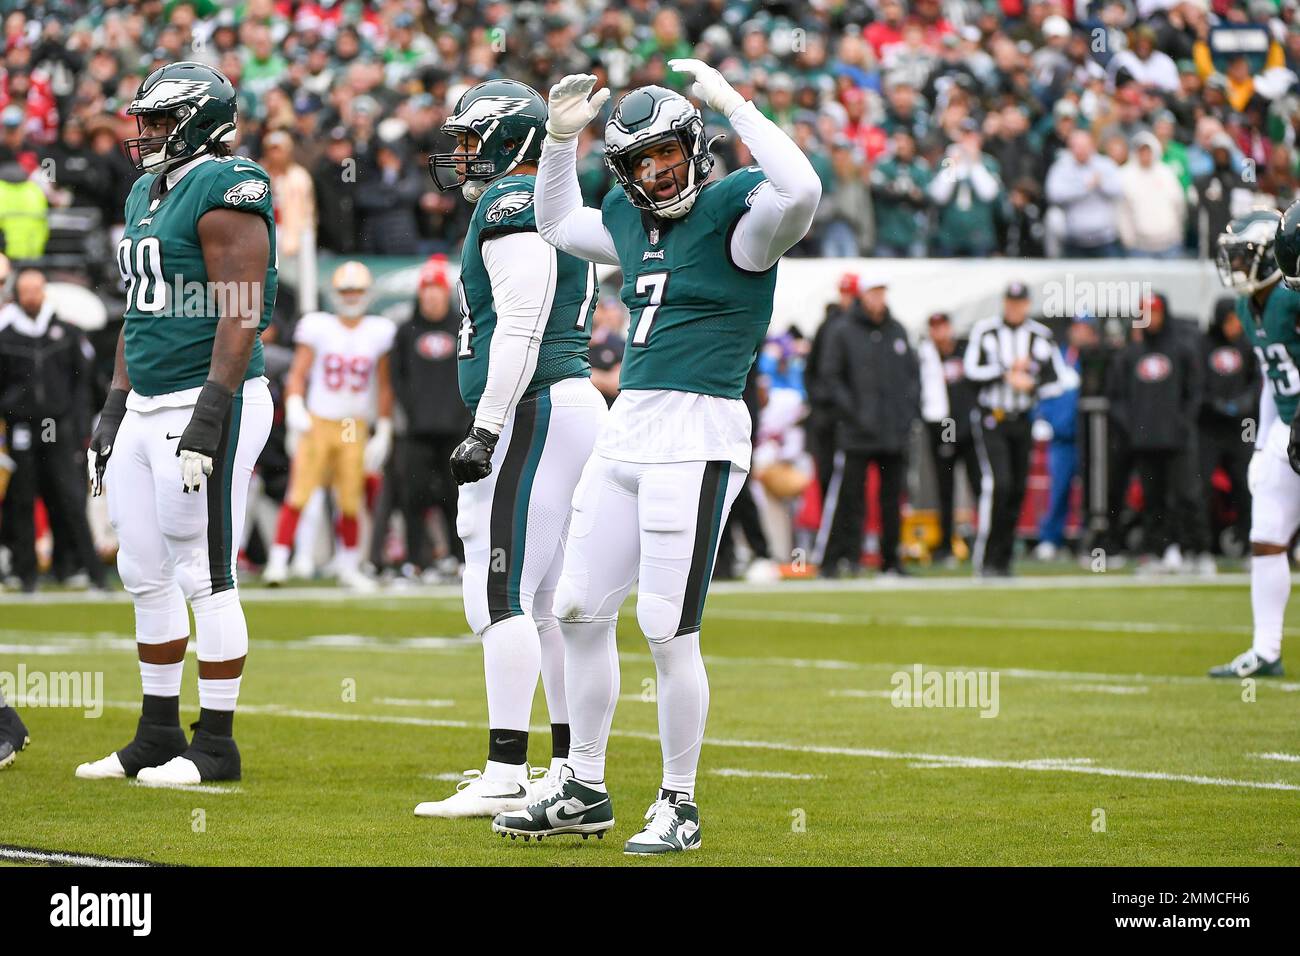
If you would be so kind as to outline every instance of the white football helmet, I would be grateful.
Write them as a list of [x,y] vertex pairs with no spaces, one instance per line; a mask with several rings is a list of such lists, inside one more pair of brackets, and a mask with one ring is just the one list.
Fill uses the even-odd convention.
[[372,284],[372,277],[369,269],[360,261],[348,260],[338,267],[333,274],[331,282],[336,309],[342,318],[357,319],[365,313]]
[[[659,86],[646,86],[630,91],[620,99],[605,127],[605,161],[633,205],[661,218],[674,219],[682,217],[690,210],[715,163],[704,136],[700,111],[680,94]],[[658,200],[647,191],[647,185],[637,167],[646,150],[666,142],[677,142],[685,159],[665,170],[659,170],[657,178],[670,173],[677,185],[674,195]]]

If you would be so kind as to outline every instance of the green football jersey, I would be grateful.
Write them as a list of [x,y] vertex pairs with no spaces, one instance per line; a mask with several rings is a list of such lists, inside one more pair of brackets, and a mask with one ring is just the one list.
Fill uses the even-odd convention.
[[620,388],[682,391],[741,399],[748,372],[765,338],[771,318],[777,270],[775,265],[760,274],[743,269],[731,261],[730,240],[737,221],[748,209],[754,193],[767,179],[758,167],[748,167],[704,187],[687,216],[677,220],[657,219],[633,206],[620,186],[609,191],[602,205],[603,222],[617,249],[623,276],[621,296],[631,315],[631,327],[621,371]]
[[[482,256],[482,245],[486,240],[518,232],[537,232],[533,199],[535,175],[512,175],[493,183],[478,200],[463,246],[459,283],[463,315],[458,340],[458,378],[462,399],[471,412],[475,412],[487,380],[490,345],[497,318],[490,276]],[[549,315],[544,328],[535,371],[524,394],[533,394],[563,379],[590,376],[588,349],[597,288],[594,265],[557,250],[553,293]],[[537,282],[547,279],[542,263],[530,263],[536,270]]]
[[[246,378],[263,375],[264,363],[260,332],[270,322],[277,289],[276,240],[269,176],[257,163],[240,157],[208,158],[189,169],[173,187],[163,192],[163,176],[144,174],[135,183],[125,204],[125,233],[117,248],[117,262],[127,289],[125,319],[125,359],[132,388],[141,395],[154,396],[201,386],[208,378],[217,323],[230,296],[256,295],[260,302],[259,338],[255,339]],[[198,220],[209,210],[227,208],[259,215],[266,223],[271,254],[264,282],[258,290],[211,290],[198,234]]]
[[1238,297],[1237,312],[1242,320],[1242,325],[1271,386],[1279,416],[1288,423],[1294,419],[1300,396],[1300,331],[1296,328],[1300,320],[1300,294],[1279,283],[1273,287],[1261,314],[1252,297]]

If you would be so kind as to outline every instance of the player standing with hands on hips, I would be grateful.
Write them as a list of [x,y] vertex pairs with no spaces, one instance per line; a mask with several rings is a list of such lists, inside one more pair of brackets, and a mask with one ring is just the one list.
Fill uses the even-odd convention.
[[618,183],[597,210],[582,206],[576,169],[577,137],[610,95],[589,75],[569,75],[552,89],[536,192],[537,225],[542,237],[566,254],[622,267],[622,297],[633,319],[618,395],[574,494],[572,524],[555,606],[565,641],[565,664],[572,742],[559,786],[538,803],[495,817],[494,831],[528,837],[563,833],[602,834],[615,823],[604,774],[606,748],[620,685],[615,629],[618,608],[638,579],[637,618],[656,662],[663,781],[642,829],[625,844],[626,853],[653,854],[700,848],[702,838],[694,785],[710,696],[700,648],[700,624],[720,532],[751,462],[750,416],[741,397],[746,377],[770,325],[778,259],[808,230],[821,195],[819,178],[799,147],[728,84],[719,72],[699,60],[677,59],[668,66],[694,79],[693,94],[729,120],[759,164],[708,183],[713,164],[698,109],[679,94],[658,86],[639,87],[621,98],[605,128],[606,160]]
[[[269,179],[260,165],[229,154],[236,130],[236,92],[226,76],[202,63],[182,62],[161,67],[146,78],[126,112],[136,117],[140,134],[123,145],[142,172],[125,203],[125,234],[117,248],[118,265],[128,286],[123,330],[118,343],[111,390],[91,439],[88,464],[93,495],[107,491],[110,520],[119,538],[118,571],[134,605],[144,705],[135,738],[122,749],[75,770],[84,779],[135,777],[152,785],[186,785],[241,778],[240,755],[231,731],[248,644],[248,630],[236,587],[235,560],[252,471],[269,435],[274,407],[265,376],[260,330],[270,322],[276,292],[275,227]],[[179,694],[189,633],[188,600],[196,622],[200,717],[190,742],[179,724]]]

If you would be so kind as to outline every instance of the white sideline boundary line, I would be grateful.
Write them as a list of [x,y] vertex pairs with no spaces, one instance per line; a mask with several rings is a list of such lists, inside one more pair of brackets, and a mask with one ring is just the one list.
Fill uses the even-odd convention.
[[[954,755],[903,752],[883,749],[791,744],[782,742],[705,737],[703,743],[716,747],[899,761],[955,768],[981,768],[1080,773],[1125,778],[1237,788],[1294,791],[1300,792],[1300,784],[1291,784],[1280,781],[1252,781],[1155,771],[1143,771],[1094,766],[1088,758],[1044,758],[1028,760],[1002,760]],[[355,714],[301,710],[268,705],[240,707],[239,713],[304,719],[466,729],[487,729],[487,723],[400,716]],[[613,729],[610,736],[658,742],[658,733]],[[106,707],[134,710],[140,706],[135,702],[108,701]],[[535,732],[544,732],[547,727],[534,727]]]
[[63,866],[88,867],[128,868],[148,867],[154,865],[146,861],[132,860],[56,851],[50,851],[10,846],[0,847],[0,860],[23,863],[40,863]]

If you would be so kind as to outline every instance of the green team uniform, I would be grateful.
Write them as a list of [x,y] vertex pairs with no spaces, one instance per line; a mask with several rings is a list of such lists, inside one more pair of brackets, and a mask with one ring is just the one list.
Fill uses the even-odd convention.
[[767,179],[758,167],[740,169],[702,189],[687,217],[677,220],[656,219],[633,206],[620,185],[607,194],[601,208],[604,226],[613,238],[624,277],[621,296],[633,319],[621,371],[620,388],[627,390],[672,390],[741,399],[748,373],[770,327],[777,266],[758,273],[745,270],[731,262],[730,240],[737,221],[749,208],[752,195]]
[[[476,411],[487,380],[490,346],[497,319],[490,277],[482,256],[482,244],[490,239],[514,233],[537,231],[533,198],[535,175],[512,175],[494,182],[478,200],[463,246],[460,279],[463,316],[458,341],[458,378],[462,399],[471,412]],[[593,264],[556,250],[557,271],[550,313],[544,328],[535,370],[524,397],[540,392],[560,380],[577,377],[590,378],[588,354],[591,322],[596,296],[595,272]]]
[[1242,317],[1242,325],[1270,384],[1279,416],[1286,423],[1293,421],[1300,398],[1300,331],[1296,328],[1300,320],[1300,294],[1279,283],[1273,287],[1261,313],[1251,296],[1240,296],[1237,302],[1237,314]]
[[[222,297],[208,293],[208,276],[198,233],[198,220],[210,210],[227,208],[260,216],[266,223],[271,257],[261,291],[260,332],[271,320],[277,286],[275,226],[269,178],[259,164],[239,156],[208,159],[190,168],[173,188],[163,191],[164,175],[144,174],[134,184],[125,205],[125,233],[117,248],[117,262],[127,287],[127,307],[125,313],[125,361],[133,390],[144,396],[155,396],[202,386],[208,377]],[[246,380],[265,373],[260,334],[254,341]]]

